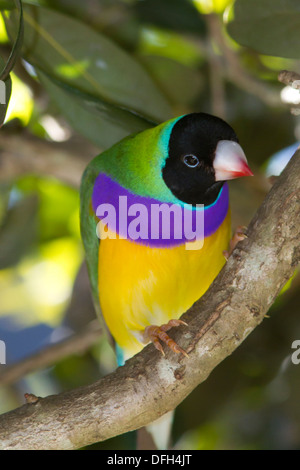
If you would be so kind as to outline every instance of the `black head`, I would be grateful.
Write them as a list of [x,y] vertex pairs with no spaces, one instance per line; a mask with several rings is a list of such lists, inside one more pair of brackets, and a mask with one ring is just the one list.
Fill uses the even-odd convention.
[[[217,171],[214,165],[216,155],[217,147],[220,141],[226,141],[231,145],[229,141],[237,143],[238,139],[234,131],[226,122],[221,119],[211,115],[203,113],[193,113],[183,117],[176,122],[172,130],[169,141],[168,155],[162,173],[163,178],[165,183],[174,195],[183,202],[194,205],[199,204],[209,205],[215,201],[225,180],[230,179],[237,176],[232,176],[237,165],[230,165],[229,161],[231,157],[226,156],[227,161],[225,167],[228,172],[228,177],[221,180],[217,176]],[[224,158],[220,159],[224,168]],[[242,151],[239,145],[234,145]]]

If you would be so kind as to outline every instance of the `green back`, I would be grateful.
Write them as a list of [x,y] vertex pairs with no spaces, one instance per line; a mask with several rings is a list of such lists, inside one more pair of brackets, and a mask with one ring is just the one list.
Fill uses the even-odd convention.
[[133,193],[157,199],[163,202],[175,203],[179,202],[163,182],[161,172],[168,154],[168,147],[170,135],[174,124],[180,118],[175,118],[160,125],[124,139],[92,160],[87,167],[83,175],[80,191],[80,216],[81,232],[92,290],[96,311],[100,313],[98,286],[98,260],[99,240],[96,234],[97,221],[92,211],[91,200],[95,180],[100,172],[104,172]]

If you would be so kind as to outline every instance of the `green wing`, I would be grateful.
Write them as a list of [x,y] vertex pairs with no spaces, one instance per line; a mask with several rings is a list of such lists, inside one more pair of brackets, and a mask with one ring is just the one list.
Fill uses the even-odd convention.
[[98,254],[100,241],[98,238],[96,233],[97,221],[93,212],[91,202],[92,194],[95,180],[99,172],[93,160],[87,167],[82,178],[80,190],[80,225],[81,235],[85,251],[87,265],[91,286],[93,299],[96,311],[99,317],[102,317],[99,303],[98,280]]
[[92,194],[95,181],[101,169],[101,165],[99,156],[90,162],[85,171],[82,178],[80,190],[80,225],[81,235],[85,251],[87,266],[92,292],[93,300],[96,312],[102,327],[102,331],[106,333],[109,342],[113,349],[115,349],[115,343],[111,335],[105,322],[101,311],[99,299],[98,278],[98,260],[100,241],[97,235],[96,230],[98,222],[92,208]]

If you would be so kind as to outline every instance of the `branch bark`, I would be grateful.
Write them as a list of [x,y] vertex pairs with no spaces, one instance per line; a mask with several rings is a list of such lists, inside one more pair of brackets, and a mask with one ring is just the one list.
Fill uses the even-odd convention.
[[25,405],[0,417],[0,449],[76,449],[146,425],[168,411],[173,409],[200,383],[204,381],[215,367],[238,347],[261,321],[284,285],[294,272],[300,260],[300,151],[297,151],[287,167],[271,189],[265,200],[248,227],[248,238],[238,245],[224,268],[204,296],[192,306],[183,318],[190,325],[170,332],[177,342],[189,353],[189,358],[178,356],[168,350],[165,358],[150,345],[114,372],[93,384],[57,395],[41,398],[37,402]]

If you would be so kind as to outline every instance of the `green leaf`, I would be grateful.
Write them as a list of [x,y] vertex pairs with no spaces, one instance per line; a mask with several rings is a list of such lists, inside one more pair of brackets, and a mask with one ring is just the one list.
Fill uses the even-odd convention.
[[153,125],[153,124],[126,110],[112,106],[92,96],[79,91],[60,82],[55,81],[38,70],[38,75],[41,82],[58,108],[75,130],[83,135],[101,149],[107,148],[128,135],[132,133],[141,131]]
[[144,0],[136,2],[134,8],[138,16],[142,22],[177,31],[197,34],[200,35],[204,35],[206,30],[205,22],[191,1],[183,0]]
[[[87,25],[65,15],[43,7],[24,5],[24,11],[25,31],[23,52],[27,60],[35,67],[58,80],[111,105],[131,110],[154,121],[162,121],[171,117],[171,110],[168,102],[152,81],[146,72],[136,60],[106,37],[96,32]],[[14,20],[13,23],[7,24],[9,30],[16,25]]]
[[16,8],[16,5],[14,1],[12,0],[0,0],[0,9],[1,11],[6,10],[10,10]]
[[200,71],[195,68],[190,67],[167,57],[151,55],[147,55],[143,57],[143,62],[149,71],[171,103],[175,106],[181,105],[189,105],[199,96],[204,84]]
[[140,34],[139,51],[140,55],[154,55],[166,57],[189,66],[199,66],[202,61],[203,63],[203,56],[198,45],[183,35],[155,27],[144,27]]
[[263,54],[291,58],[299,59],[300,55],[300,42],[299,38],[300,24],[300,4],[299,0],[237,0],[229,13],[227,29],[230,35],[240,44],[251,48]]
[[219,13],[223,13],[226,8],[234,1],[232,0],[193,0],[195,5],[199,11],[203,14]]
[[0,228],[0,269],[5,269],[18,263],[24,254],[28,252],[28,250],[32,244],[36,233],[36,218],[38,207],[38,201],[36,196],[31,196],[23,199],[10,209],[8,211]]
[[23,10],[21,0],[14,0],[15,4],[19,10],[19,14],[17,22],[17,31],[15,40],[14,40],[12,49],[8,59],[5,65],[0,74],[0,80],[5,81],[8,77],[13,68],[21,50],[24,34]]

